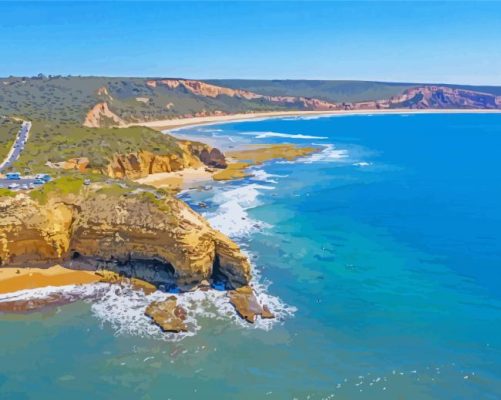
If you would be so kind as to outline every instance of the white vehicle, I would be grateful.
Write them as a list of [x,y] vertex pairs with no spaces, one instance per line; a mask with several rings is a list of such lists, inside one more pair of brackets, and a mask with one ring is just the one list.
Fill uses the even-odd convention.
[[15,183],[13,183],[9,185],[8,188],[11,189],[17,189],[19,188],[19,184]]

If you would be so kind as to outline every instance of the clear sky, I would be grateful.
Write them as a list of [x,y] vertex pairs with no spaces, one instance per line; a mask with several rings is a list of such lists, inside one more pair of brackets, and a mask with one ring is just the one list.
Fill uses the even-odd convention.
[[116,2],[50,3],[38,1],[34,3],[22,2],[0,2],[0,76],[17,75],[56,74],[124,76],[170,76],[196,78],[325,79],[350,79],[419,82],[439,82],[501,85],[501,2],[422,2],[369,1],[365,2],[218,2]]

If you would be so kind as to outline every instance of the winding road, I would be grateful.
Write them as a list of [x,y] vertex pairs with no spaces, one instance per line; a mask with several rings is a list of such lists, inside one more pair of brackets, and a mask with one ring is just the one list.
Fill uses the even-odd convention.
[[5,168],[10,167],[14,161],[15,161],[19,158],[20,154],[24,148],[24,146],[28,139],[30,130],[32,125],[30,121],[23,121],[20,130],[19,130],[15,141],[6,157],[0,165],[0,172]]

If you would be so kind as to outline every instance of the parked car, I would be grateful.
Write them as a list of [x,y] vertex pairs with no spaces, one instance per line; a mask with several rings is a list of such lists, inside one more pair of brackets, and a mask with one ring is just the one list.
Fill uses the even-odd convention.
[[38,179],[40,179],[44,181],[44,182],[48,182],[52,179],[50,175],[46,174],[37,174],[35,178]]
[[21,176],[19,172],[10,172],[6,174],[6,178],[10,180],[20,180],[21,178]]

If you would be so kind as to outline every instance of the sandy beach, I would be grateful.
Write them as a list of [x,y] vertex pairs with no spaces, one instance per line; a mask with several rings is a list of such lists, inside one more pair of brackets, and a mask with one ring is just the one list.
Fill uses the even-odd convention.
[[187,168],[183,170],[174,172],[155,173],[143,178],[136,180],[138,183],[150,185],[157,188],[172,189],[177,190],[182,189],[186,189],[193,186],[199,185],[205,182],[212,181],[213,172],[203,167],[200,168]]
[[94,283],[99,281],[103,278],[92,271],[80,271],[68,269],[58,265],[46,269],[36,268],[0,268],[0,294],[8,293],[27,289],[31,289],[49,286],[63,286],[75,284],[83,284]]
[[194,126],[217,124],[251,120],[284,117],[332,116],[357,115],[371,115],[376,114],[380,115],[389,114],[485,114],[489,113],[500,114],[501,110],[487,109],[426,109],[422,110],[414,109],[369,109],[365,110],[307,111],[280,111],[230,114],[232,115],[168,119],[135,123],[125,125],[122,127],[139,126],[149,127],[156,130],[165,131]]

